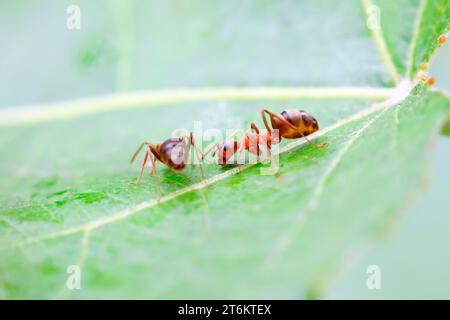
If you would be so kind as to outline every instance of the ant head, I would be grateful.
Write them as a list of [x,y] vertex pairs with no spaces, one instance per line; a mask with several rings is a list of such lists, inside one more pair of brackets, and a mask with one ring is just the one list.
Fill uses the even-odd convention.
[[237,151],[238,147],[238,142],[233,140],[228,140],[222,144],[221,148],[221,152],[227,154],[231,153],[232,154]]

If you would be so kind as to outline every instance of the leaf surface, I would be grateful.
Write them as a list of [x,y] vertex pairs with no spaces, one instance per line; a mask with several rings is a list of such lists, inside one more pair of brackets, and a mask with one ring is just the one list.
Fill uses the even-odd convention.
[[[59,28],[36,30],[51,39],[65,39],[53,57],[38,54],[25,58],[18,57],[19,43],[8,50],[12,60],[7,73],[15,76],[1,104],[39,102],[35,112],[4,109],[0,137],[1,158],[0,173],[0,298],[294,298],[315,297],[325,289],[330,275],[351,252],[385,230],[409,196],[416,191],[424,174],[429,142],[442,119],[450,110],[450,100],[443,94],[430,91],[426,85],[399,81],[416,71],[419,64],[428,61],[437,47],[436,36],[445,29],[450,15],[444,1],[402,1],[406,19],[397,19],[398,6],[386,1],[347,1],[338,7],[332,1],[296,2],[219,2],[214,8],[205,1],[168,3],[129,4],[120,1],[103,12],[92,1],[80,4],[88,14],[82,33],[68,35]],[[276,176],[259,174],[265,164],[223,169],[211,164],[206,166],[206,184],[200,183],[199,167],[189,168],[180,175],[158,166],[164,196],[158,205],[153,179],[146,177],[138,187],[129,186],[138,173],[138,167],[128,165],[130,155],[141,141],[162,142],[178,127],[193,131],[194,121],[200,121],[205,129],[243,129],[253,121],[263,128],[258,112],[263,105],[276,112],[300,107],[309,111],[318,119],[322,129],[311,137],[318,143],[327,142],[329,147],[317,149],[301,141],[284,141],[280,149],[280,171]],[[194,88],[179,98],[167,101],[159,95],[152,103],[140,96],[116,95],[100,100],[86,98],[83,109],[65,102],[57,107],[45,101],[120,90],[149,89],[149,98],[164,89],[182,87]],[[28,78],[11,68],[18,63],[49,65],[56,57],[65,57],[51,74],[39,68],[30,68],[35,74]],[[78,265],[82,268],[82,290],[66,290],[67,266]],[[381,10],[381,30],[366,29],[367,7],[375,3]],[[214,95],[188,93],[206,86],[211,93],[225,86],[244,90]],[[281,90],[275,95],[268,94],[271,88],[294,88],[300,85],[309,87],[293,95]],[[49,4],[38,9],[43,16],[50,15],[59,8]],[[23,13],[23,5],[10,6],[1,15]],[[312,88],[341,87],[343,95],[331,90],[310,93]],[[19,84],[33,89],[18,97]],[[106,33],[108,22],[118,23],[113,33]],[[26,24],[17,33],[28,34],[30,26]],[[250,86],[258,86],[260,90],[249,95]],[[26,114],[28,123],[14,122]],[[43,112],[48,119],[43,123],[38,113]],[[352,87],[363,88],[355,94]],[[434,25],[432,34],[426,29]],[[13,25],[9,18],[3,23]]]

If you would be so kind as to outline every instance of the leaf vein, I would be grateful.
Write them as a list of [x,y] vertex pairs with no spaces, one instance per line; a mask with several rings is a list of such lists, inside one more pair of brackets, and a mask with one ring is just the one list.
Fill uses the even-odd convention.
[[62,102],[38,104],[19,107],[6,107],[0,109],[0,126],[10,126],[29,123],[36,123],[57,120],[66,120],[112,110],[123,110],[131,108],[157,106],[184,102],[207,101],[252,100],[272,100],[305,98],[314,99],[359,99],[382,100],[387,99],[395,95],[395,88],[357,87],[324,87],[320,88],[304,87],[249,87],[245,88],[231,87],[224,87],[220,88],[210,88],[153,90],[138,92],[119,93],[89,98],[80,99]]
[[[389,75],[396,85],[400,80],[399,73],[393,62],[391,55],[387,47],[386,42],[384,38],[381,26],[381,23],[379,23],[378,26],[370,28],[371,33],[383,63]],[[362,0],[363,5],[364,9],[367,19],[370,19],[369,14],[369,8],[374,5],[371,0]]]
[[427,0],[421,0],[417,12],[414,24],[413,36],[410,44],[408,56],[408,65],[407,74],[408,74],[411,79],[413,77],[412,73],[414,62],[414,53],[416,46],[419,33],[419,31],[422,19],[424,13]]

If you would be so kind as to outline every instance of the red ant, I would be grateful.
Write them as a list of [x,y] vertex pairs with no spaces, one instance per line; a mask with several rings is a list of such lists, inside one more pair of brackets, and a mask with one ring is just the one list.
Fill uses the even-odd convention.
[[140,174],[136,181],[131,184],[138,184],[142,177],[146,165],[150,158],[150,164],[155,181],[157,185],[158,195],[158,200],[160,199],[161,195],[160,183],[157,175],[156,162],[159,161],[175,171],[178,172],[182,171],[185,167],[190,153],[191,147],[194,147],[197,157],[200,161],[200,169],[203,181],[205,178],[203,169],[201,153],[195,141],[192,131],[189,135],[189,138],[186,134],[178,138],[171,138],[156,146],[148,142],[143,142],[137,149],[133,155],[130,162],[133,162],[143,147],[146,145],[147,149],[142,164]]
[[[323,147],[327,144],[316,144],[309,140],[306,136],[311,134],[319,130],[319,126],[317,120],[309,113],[305,111],[296,109],[285,110],[280,115],[273,113],[266,109],[262,109],[261,114],[265,126],[268,132],[262,134],[254,123],[251,124],[251,129],[253,133],[246,133],[239,142],[231,138],[237,134],[236,132],[229,136],[224,143],[215,145],[216,150],[213,153],[213,157],[218,150],[218,163],[223,166],[233,164],[228,160],[239,150],[238,158],[239,160],[244,149],[259,157],[261,154],[261,146],[266,147],[269,159],[271,154],[271,146],[280,143],[282,138],[289,139],[305,138],[308,143],[317,147]],[[266,118],[266,114],[270,116],[271,128]],[[210,149],[202,156],[204,157],[214,149]],[[279,134],[272,134],[276,130]]]

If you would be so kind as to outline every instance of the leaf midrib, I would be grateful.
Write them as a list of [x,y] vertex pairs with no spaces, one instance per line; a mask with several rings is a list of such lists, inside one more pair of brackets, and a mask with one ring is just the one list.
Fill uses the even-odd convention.
[[112,110],[123,110],[131,108],[158,106],[185,102],[247,100],[284,100],[304,98],[313,99],[368,99],[376,101],[388,99],[395,95],[395,88],[357,87],[228,87],[211,88],[173,89],[152,90],[137,92],[118,93],[114,94],[62,102],[29,105],[18,107],[8,107],[0,109],[0,126],[10,126],[48,121],[67,120]]

